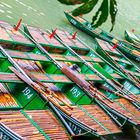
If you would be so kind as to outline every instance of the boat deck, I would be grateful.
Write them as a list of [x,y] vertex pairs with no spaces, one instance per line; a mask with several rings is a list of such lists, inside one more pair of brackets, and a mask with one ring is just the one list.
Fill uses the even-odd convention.
[[[20,111],[1,111],[0,114],[1,117],[0,122],[1,122],[6,125],[6,126],[25,139],[33,140],[36,139],[41,140],[45,140],[46,138],[39,132],[39,128],[40,128],[52,139],[57,140],[61,139],[59,140],[65,139],[63,140],[68,140],[69,138],[68,134],[66,133],[64,128],[61,126],[59,122],[49,110],[33,110],[31,111],[25,111],[25,112],[28,116],[28,118],[23,115]],[[35,122],[38,126],[38,128],[34,126],[32,122],[29,119],[29,118]]]
[[[112,120],[111,122],[111,119],[96,105],[81,105],[82,109],[81,109],[77,107],[75,105],[73,110],[69,110],[73,115],[73,117],[77,118],[77,119],[86,124],[92,128],[97,131],[97,134],[102,135],[107,135],[113,133],[119,133],[121,132],[119,128],[119,127],[116,126]],[[89,113],[89,117],[86,113],[84,112],[88,112]]]

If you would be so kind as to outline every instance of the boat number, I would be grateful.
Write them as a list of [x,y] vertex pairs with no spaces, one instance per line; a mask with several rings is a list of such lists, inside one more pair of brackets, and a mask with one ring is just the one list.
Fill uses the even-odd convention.
[[74,133],[74,134],[79,135],[77,134],[81,134],[81,129],[71,122],[69,122],[69,125],[72,130]]
[[76,25],[76,21],[72,19],[71,18],[71,23],[75,25]]
[[140,62],[140,58],[137,57],[136,60]]
[[0,140],[9,140],[9,137],[2,132],[0,132]]
[[124,84],[124,87],[128,90],[130,90],[132,86],[129,82],[126,81]]
[[31,93],[31,89],[28,87],[27,87],[22,91],[27,98],[28,99],[29,99],[34,95],[32,94]]
[[70,90],[75,98],[79,97],[80,93],[81,92],[77,90],[79,89],[73,88]]

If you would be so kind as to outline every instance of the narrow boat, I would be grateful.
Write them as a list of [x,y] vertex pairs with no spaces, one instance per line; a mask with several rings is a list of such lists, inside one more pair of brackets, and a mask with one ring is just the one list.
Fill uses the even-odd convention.
[[[110,63],[118,68],[120,68],[121,71],[125,73],[123,74],[127,74],[125,75],[128,76],[132,77],[132,79],[135,79],[133,80],[139,81],[140,77],[139,71],[138,70],[133,63],[130,63],[132,62],[128,60],[130,59],[127,59],[122,55],[121,54],[118,50],[114,49],[112,49],[112,46],[107,42],[99,39],[95,39],[96,49],[97,52],[103,57],[107,60],[110,62],[108,63]],[[120,61],[117,61],[118,60]]]
[[124,35],[125,39],[129,42],[133,44],[132,45],[134,44],[140,51],[140,39],[132,32],[128,32],[130,31],[125,30]]
[[[117,70],[119,72],[125,74],[126,77],[123,78],[128,78],[128,76],[131,80],[130,81],[135,84],[137,83],[138,84],[138,88],[140,87],[139,74],[137,71],[137,69],[128,61],[127,63],[127,60],[122,62],[118,57],[112,57],[116,60],[114,62],[110,57],[107,59],[108,54],[107,54],[104,52],[99,55],[90,47],[87,45],[77,37],[77,40],[72,39],[72,36],[67,32],[63,30],[64,31],[60,30],[62,31],[56,31],[56,32],[58,36],[64,43],[69,45],[71,47],[77,46],[77,47],[81,46],[85,46],[88,50],[88,48],[90,49],[90,53],[88,53],[87,56],[90,54],[90,56],[94,56],[98,57],[102,60],[107,63],[106,65],[100,62],[96,61],[97,63],[101,63],[100,65],[108,72],[111,74],[112,74],[114,70],[115,72],[113,73],[116,73]],[[125,69],[126,67],[123,68],[119,65],[117,64],[120,62],[124,63],[124,62],[128,64],[132,67],[133,71],[129,72]],[[105,56],[104,57],[103,59],[101,55]],[[134,75],[135,73],[132,72],[137,72],[136,73],[136,75]],[[133,73],[133,75],[131,74]]]
[[136,49],[138,48],[131,45],[131,44],[123,40],[118,39],[112,35],[106,32],[101,29],[92,27],[90,22],[89,22],[83,18],[78,16],[77,17],[71,16],[73,15],[69,12],[65,12],[65,14],[69,22],[76,27],[81,30],[85,32],[94,38],[95,38],[95,37],[106,41],[110,43],[112,44],[110,45],[117,45],[117,48],[126,55],[126,56],[131,58],[135,60],[136,61],[140,62],[140,54],[139,49]]
[[[48,102],[45,98],[41,96],[27,84],[20,80],[15,74],[10,71],[9,66],[14,66],[12,65],[14,64],[9,62],[7,57],[3,54],[1,49],[1,59],[0,57],[1,62],[0,71],[1,69],[0,76],[0,85],[1,89],[0,104],[1,109],[0,113],[1,117],[1,124],[2,122],[0,129],[1,135],[3,139],[5,138],[14,140],[17,139],[35,139],[33,138],[40,139],[56,139],[56,134],[58,138],[60,138],[69,139],[69,135],[68,135],[66,130],[62,124],[60,124],[60,123],[52,111],[50,111],[48,105],[47,107]],[[28,126],[29,131],[26,131]],[[50,127],[50,124],[54,124],[52,125]],[[46,124],[45,126],[42,124]],[[17,103],[15,101],[16,99]],[[20,108],[17,107],[20,106]]]

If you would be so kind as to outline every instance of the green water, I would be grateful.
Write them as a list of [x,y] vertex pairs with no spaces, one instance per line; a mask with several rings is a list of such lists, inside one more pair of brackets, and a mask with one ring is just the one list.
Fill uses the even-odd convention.
[[[13,24],[17,23],[17,21],[21,18],[23,18],[23,22],[32,25],[39,26],[43,28],[47,28],[52,29],[50,28],[61,27],[69,28],[73,27],[69,25],[63,13],[64,10],[68,9],[70,10],[74,8],[75,7],[69,6],[71,7],[67,6],[61,4],[55,0],[0,0],[0,20],[4,20],[9,22]],[[118,2],[118,7],[119,11],[117,17],[116,24],[113,33],[114,34],[119,36],[122,37],[125,29],[132,30],[132,28],[134,28],[136,33],[140,35],[140,27],[139,29],[140,21],[140,7],[139,9],[140,1],[138,0],[117,0]],[[109,18],[108,21],[101,27],[108,32],[111,26]],[[92,15],[92,13],[85,16],[85,17],[90,20]]]

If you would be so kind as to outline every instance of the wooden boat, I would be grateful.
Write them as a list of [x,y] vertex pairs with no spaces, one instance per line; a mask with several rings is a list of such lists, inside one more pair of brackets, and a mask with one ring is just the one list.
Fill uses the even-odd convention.
[[[138,119],[139,115],[137,110],[128,100],[127,102],[121,101],[126,104],[120,105],[119,104],[119,103],[110,103],[110,101],[103,96],[103,94],[99,95],[105,100],[105,104],[102,99],[100,101],[97,97],[92,97],[92,99],[90,94],[88,95],[89,91],[82,91],[83,88],[79,84],[79,88],[75,83],[77,81],[73,81],[63,75],[59,67],[56,67],[59,63],[64,64],[64,62],[69,62],[69,59],[68,59],[63,60],[58,53],[59,54],[60,53],[62,57],[62,54],[64,53],[64,49],[68,54],[68,50],[64,47],[58,46],[54,49],[55,48],[52,44],[53,41],[58,43],[60,44],[57,40],[54,39],[50,40],[50,44],[45,44],[46,50],[44,50],[41,45],[36,44],[39,46],[34,47],[34,50],[32,46],[32,51],[28,52],[21,51],[22,50],[24,50],[24,46],[20,47],[20,51],[13,51],[17,46],[17,45],[8,48],[13,48],[11,49],[6,51],[11,58],[14,59],[14,62],[24,69],[29,71],[33,74],[34,72],[34,77],[38,78],[40,81],[47,83],[48,78],[49,82],[53,81],[52,83],[56,83],[55,85],[61,89],[61,94],[62,96],[62,92],[73,102],[76,104],[79,104],[79,106],[74,106],[74,111],[70,110],[74,115],[77,119],[76,123],[72,122],[68,124],[70,128],[74,131],[74,136],[79,136],[84,134],[87,136],[100,136],[111,135],[115,133],[119,133],[120,131],[113,123],[110,119],[104,112],[105,111],[117,124],[123,127],[124,124],[129,123],[134,125],[138,125],[139,123]],[[81,123],[82,121],[80,129],[82,129],[82,133],[77,133],[77,131],[79,132],[76,128],[79,128],[77,125],[79,124],[78,122],[81,118]],[[64,118],[64,120],[68,119],[68,121],[70,121],[68,116],[66,117],[62,111],[58,110],[63,118]],[[90,72],[93,77],[91,80],[88,78],[87,82],[88,81],[93,81],[93,80],[97,81],[98,78],[94,78],[97,77]],[[89,73],[88,71],[85,77],[83,73],[81,76],[82,78],[83,76],[85,81],[87,77],[90,77]],[[22,73],[24,81],[29,81],[25,78],[26,74],[25,70],[25,74],[23,73]],[[81,61],[77,60],[76,59],[76,64],[81,63]],[[97,112],[92,112],[94,107],[96,108]],[[101,110],[97,105],[100,105],[104,111]],[[129,111],[126,109],[128,104],[130,109]],[[99,76],[99,81],[100,81],[104,82]],[[56,58],[55,58],[51,56],[53,53],[54,57],[56,54]],[[82,116],[85,118],[86,115],[86,120],[82,119]],[[58,78],[58,75],[59,73],[61,78]],[[114,117],[114,115],[120,117],[118,118]],[[106,123],[106,119],[109,121],[109,123]],[[45,51],[49,49],[49,55],[47,51]],[[95,115],[97,114],[101,114],[99,116]],[[60,79],[63,81],[61,84]],[[75,62],[75,60],[74,60],[70,62]],[[51,73],[52,77],[49,77]],[[53,82],[56,80],[57,80],[57,82]],[[91,101],[94,101],[92,103],[91,105]],[[101,113],[96,113],[99,111]],[[101,122],[101,117],[103,120]],[[68,128],[64,125],[66,129]],[[70,55],[68,58],[71,58]],[[54,74],[57,74],[55,77]],[[44,80],[40,79],[39,78],[44,78],[42,79]],[[95,101],[92,100],[95,98]],[[114,108],[117,106],[117,109]],[[39,73],[38,77],[37,73]],[[109,106],[106,104],[110,104]],[[104,121],[104,117],[106,118]],[[112,128],[113,125],[113,129],[109,129]],[[86,128],[86,132],[85,130],[84,128]],[[5,45],[2,46],[5,47]],[[82,50],[81,53],[83,53]],[[51,47],[53,46],[54,48]],[[26,49],[29,50],[31,49]],[[38,63],[35,62],[37,61]],[[68,84],[70,85],[65,85]],[[119,102],[119,98],[118,101]]]
[[[10,46],[7,50],[5,44],[2,43],[1,52],[2,65],[1,70],[2,73],[0,77],[1,79],[0,81],[7,82],[13,77],[11,83],[7,83],[12,91],[13,89],[16,95],[17,91],[19,95],[19,86],[14,87],[10,86],[12,82],[13,83],[21,83],[20,87],[22,87],[21,93],[22,97],[18,98],[20,103],[24,104],[25,100],[29,100],[29,99],[33,98],[35,102],[32,105],[30,100],[29,104],[30,110],[34,108],[38,105],[38,109],[46,109],[43,105],[43,108],[39,107],[42,104],[46,106],[46,108],[50,108],[53,112],[63,124],[69,133],[72,137],[76,136],[80,136],[84,135],[85,136],[100,137],[114,134],[122,132],[109,117],[108,115],[97,106],[97,102],[90,105],[85,103],[84,105],[76,106],[74,104],[71,106],[72,103],[67,98],[55,85],[50,83],[61,84],[69,84],[70,87],[74,86],[77,87],[74,83],[65,76],[60,73],[58,69],[55,75],[53,71],[55,69],[56,65],[52,65],[52,61],[51,61],[44,55],[35,54],[40,51],[35,47],[31,49],[27,49],[31,47],[31,46],[25,46],[25,50],[29,50],[24,52],[24,45],[20,45],[20,50],[16,51],[13,49],[18,48],[18,44]],[[21,132],[16,130],[16,126],[12,127],[6,123],[4,118],[9,114],[7,121],[11,121],[12,116],[16,116],[18,114],[16,119],[12,121],[14,125],[18,120],[24,116],[31,122],[35,121],[35,126],[39,131],[41,128],[41,133],[48,136],[53,139],[67,139],[69,135],[65,134],[65,129],[62,129],[63,127],[58,126],[58,120],[49,130],[49,125],[43,126],[45,122],[46,124],[49,118],[52,125],[53,121],[51,121],[51,117],[54,117],[49,115],[49,110],[40,110],[40,112],[46,112],[46,114],[42,114],[41,118],[38,111],[29,111],[21,110],[22,114],[19,112],[1,112],[1,116],[4,114],[2,121],[3,124],[7,126],[10,130],[8,132],[12,130],[24,138],[30,137],[32,135],[23,136],[25,135],[24,130],[25,126]],[[36,85],[38,83],[33,82],[26,72],[27,70],[34,73],[34,77],[39,78],[40,81],[43,81],[48,88],[49,86],[49,90],[58,93],[56,94],[74,109],[72,110],[67,108],[67,106],[61,106],[62,102],[53,97],[51,99],[58,103],[54,105],[50,102],[50,99],[42,90],[43,87],[38,89],[33,86],[34,84]],[[90,109],[95,107],[96,113]],[[10,65],[15,67],[17,69],[9,68]],[[40,104],[40,102],[35,99],[35,97],[39,100],[43,99]],[[88,102],[92,101],[86,97]],[[57,127],[57,134],[55,130],[56,125]],[[22,86],[22,84],[26,84],[28,86]],[[31,95],[35,92],[36,96]],[[106,123],[107,120],[111,126]],[[32,90],[32,92],[29,92],[29,89]],[[100,112],[97,117],[97,112]],[[24,90],[25,94],[22,94]],[[42,118],[44,122],[41,122]],[[138,124],[135,121],[134,124]],[[29,127],[31,125],[27,123]],[[4,63],[6,65],[3,67]],[[39,135],[37,136],[42,138]],[[11,72],[15,72],[15,74]],[[25,108],[28,110],[29,108]],[[39,117],[39,121],[37,118]],[[36,123],[38,124],[36,127]],[[50,118],[47,117],[50,116]],[[55,121],[56,117],[54,120]]]
[[136,48],[137,49],[140,51],[140,39],[132,32],[128,32],[130,31],[125,30],[124,35],[125,39],[129,42],[132,43],[133,47],[135,44]]
[[106,32],[101,29],[92,27],[90,23],[91,22],[89,22],[81,17],[77,17],[71,16],[73,15],[69,12],[65,12],[65,14],[70,23],[72,24],[79,29],[85,32],[91,36],[95,38],[95,37],[106,41],[110,43],[112,44],[110,45],[117,45],[117,48],[126,55],[126,56],[131,58],[135,60],[136,61],[140,62],[140,53],[137,49],[127,42],[123,40],[118,39],[112,35]]
[[[99,39],[95,39],[96,48],[97,52],[101,55],[107,60],[115,66],[119,66],[116,68],[120,68],[121,71],[122,69],[122,73],[123,71],[126,76],[127,76],[127,75],[131,77],[132,75],[132,79],[140,81],[139,80],[140,78],[139,71],[135,65],[132,65],[134,64],[130,62],[132,61],[128,61],[130,60],[126,58],[122,55],[121,54],[118,50],[115,49],[113,50],[111,45],[107,42]],[[116,60],[119,59],[119,61]],[[126,72],[128,73],[125,73]]]

